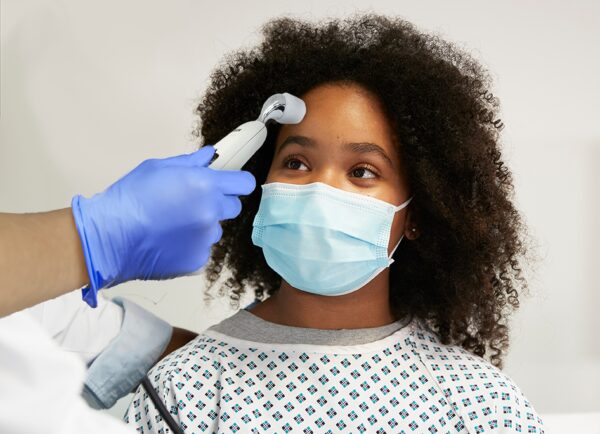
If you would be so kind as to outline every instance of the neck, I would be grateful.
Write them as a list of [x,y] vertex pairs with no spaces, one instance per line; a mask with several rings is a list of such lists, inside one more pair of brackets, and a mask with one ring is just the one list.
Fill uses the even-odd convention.
[[392,323],[397,320],[392,313],[389,301],[389,269],[384,269],[376,278],[360,289],[351,293],[339,296],[323,296],[310,293],[294,288],[284,281],[277,292],[266,300],[251,309],[252,313],[267,321],[279,324],[298,327],[322,329],[351,329],[377,327]]

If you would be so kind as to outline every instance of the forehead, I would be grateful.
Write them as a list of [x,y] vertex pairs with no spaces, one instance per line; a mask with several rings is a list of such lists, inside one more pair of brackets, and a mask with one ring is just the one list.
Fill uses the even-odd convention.
[[356,84],[333,83],[321,85],[300,96],[306,104],[306,114],[301,123],[294,125],[283,125],[278,135],[277,141],[279,145],[288,135],[302,135],[310,137],[321,144],[330,146],[347,142],[372,142],[390,150],[395,148],[393,131],[378,97],[364,88]]

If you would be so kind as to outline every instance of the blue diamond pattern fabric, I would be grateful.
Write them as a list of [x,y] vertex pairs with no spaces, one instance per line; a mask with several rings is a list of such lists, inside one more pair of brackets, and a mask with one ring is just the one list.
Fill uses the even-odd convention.
[[[489,363],[459,347],[444,345],[421,321],[416,320],[383,339],[365,344],[344,346],[264,343],[242,340],[209,329],[187,345],[163,359],[147,374],[166,407],[185,433],[300,433],[305,434],[328,433],[427,433],[544,433],[543,422],[517,386],[506,375]],[[123,419],[140,433],[172,433],[141,386],[136,393]]]

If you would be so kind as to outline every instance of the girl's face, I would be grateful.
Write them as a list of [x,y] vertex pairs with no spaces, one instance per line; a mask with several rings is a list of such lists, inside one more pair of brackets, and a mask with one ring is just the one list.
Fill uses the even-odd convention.
[[[299,184],[322,182],[337,188],[374,197],[398,206],[410,197],[408,182],[391,127],[376,96],[358,85],[338,84],[325,84],[311,90],[301,97],[306,104],[307,111],[303,121],[295,125],[282,125],[276,140],[274,156],[266,181]],[[410,218],[410,206],[396,213],[392,227],[388,250],[388,255],[404,233],[407,238],[413,238],[406,220]]]

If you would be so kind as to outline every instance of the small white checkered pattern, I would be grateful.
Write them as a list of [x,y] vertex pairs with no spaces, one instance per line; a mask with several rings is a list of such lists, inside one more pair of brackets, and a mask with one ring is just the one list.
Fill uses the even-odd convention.
[[[346,346],[285,344],[268,344],[242,340],[209,330],[156,365],[148,375],[167,408],[186,433],[345,433],[544,433],[542,421],[518,387],[502,372],[484,360],[459,347],[440,344],[438,337],[417,320],[387,337],[367,344]],[[125,421],[136,426],[139,432],[168,434],[170,430],[143,389],[139,388],[125,416]]]

